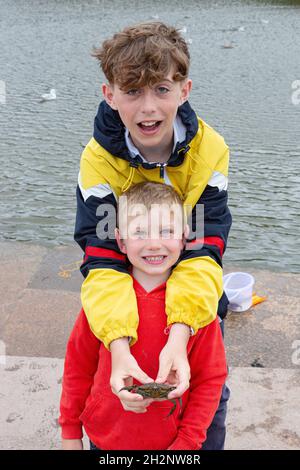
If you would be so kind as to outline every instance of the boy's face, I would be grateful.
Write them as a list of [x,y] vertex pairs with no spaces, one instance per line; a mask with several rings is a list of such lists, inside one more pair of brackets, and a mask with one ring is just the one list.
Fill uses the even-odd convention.
[[107,102],[113,109],[118,111],[121,118],[124,124],[129,131],[132,139],[136,147],[142,152],[147,149],[158,150],[162,147],[165,147],[173,142],[173,125],[177,112],[179,106],[185,102],[188,98],[191,87],[191,80],[188,79],[182,82],[175,82],[172,78],[174,74],[172,69],[164,79],[153,87],[146,86],[138,89],[134,88],[126,92],[121,90],[117,84],[111,85],[103,84],[102,88],[103,94]]
[[[128,217],[127,226],[120,227],[120,231],[116,228],[116,237],[120,250],[126,254],[134,269],[150,275],[156,275],[165,273],[176,263],[184,246],[184,242],[188,235],[189,228],[186,224],[183,234],[182,225],[182,217],[175,213],[170,213],[170,209],[163,208],[158,204],[147,213],[133,217]],[[122,234],[128,233],[126,237]]]

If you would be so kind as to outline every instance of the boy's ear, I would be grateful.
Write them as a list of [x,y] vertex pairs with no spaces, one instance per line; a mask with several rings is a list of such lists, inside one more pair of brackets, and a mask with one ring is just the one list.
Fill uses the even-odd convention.
[[121,252],[125,254],[127,253],[126,246],[122,239],[121,240],[120,232],[118,228],[115,228],[115,237],[119,248]]
[[192,80],[190,79],[186,79],[183,83],[181,90],[181,104],[188,100],[190,92],[192,88]]
[[114,95],[113,86],[109,84],[103,83],[102,86],[102,93],[104,98],[107,103],[112,109],[117,110],[117,108],[114,102]]

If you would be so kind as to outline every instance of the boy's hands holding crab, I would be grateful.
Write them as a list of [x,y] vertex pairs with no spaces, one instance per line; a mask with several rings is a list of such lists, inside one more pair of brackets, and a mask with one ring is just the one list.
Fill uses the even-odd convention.
[[[110,384],[113,392],[119,397],[123,407],[127,411],[131,411],[137,413],[145,413],[149,405],[154,401],[160,401],[166,398],[143,398],[143,396],[137,393],[133,393],[123,388],[133,386],[133,378],[143,384],[154,383],[153,379],[144,373],[131,353],[127,338],[121,338],[113,341],[110,346],[112,361],[112,370]],[[186,347],[190,336],[190,332],[189,327],[183,324],[173,324],[170,331],[168,342],[162,350],[159,359],[159,369],[157,377],[155,381],[160,384],[167,383],[176,387],[168,395],[168,399],[180,398],[189,387],[190,373],[190,369],[187,357]]]

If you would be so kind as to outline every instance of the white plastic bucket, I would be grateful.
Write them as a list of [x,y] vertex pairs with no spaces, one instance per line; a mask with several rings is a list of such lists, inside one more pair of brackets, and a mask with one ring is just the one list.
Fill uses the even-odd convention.
[[235,272],[227,274],[223,278],[223,287],[228,298],[229,302],[229,309],[235,312],[242,312],[247,310],[251,307],[252,303],[253,286],[255,281],[253,276],[247,273],[241,272]]

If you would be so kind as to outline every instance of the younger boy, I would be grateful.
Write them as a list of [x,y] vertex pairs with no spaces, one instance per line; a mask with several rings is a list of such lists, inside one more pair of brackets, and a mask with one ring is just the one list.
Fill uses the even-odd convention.
[[[91,332],[83,310],[81,310],[69,340],[66,354],[59,422],[62,428],[63,449],[70,450],[82,449],[82,424],[93,446],[105,450],[135,450],[144,449],[195,450],[200,449],[206,437],[206,432],[218,407],[222,389],[227,373],[225,354],[221,331],[217,319],[199,331],[188,342],[187,351],[191,374],[189,390],[182,396],[182,411],[177,407],[175,413],[166,418],[172,406],[170,402],[145,399],[140,395],[124,391],[119,392],[119,399],[112,393],[110,385],[111,355],[101,342]],[[170,186],[149,182],[134,186],[126,192],[126,213],[122,200],[119,205],[119,228],[115,232],[120,251],[126,255],[132,266],[131,277],[136,296],[139,315],[138,335],[140,340],[132,346],[131,353],[142,369],[151,377],[156,377],[159,366],[159,355],[167,340],[168,333],[165,306],[165,294],[166,282],[184,247],[184,241],[188,234],[188,227],[184,222],[182,202],[177,194]],[[167,379],[170,384],[177,383],[176,374],[170,374]],[[129,375],[125,382],[127,386],[134,383]]]

